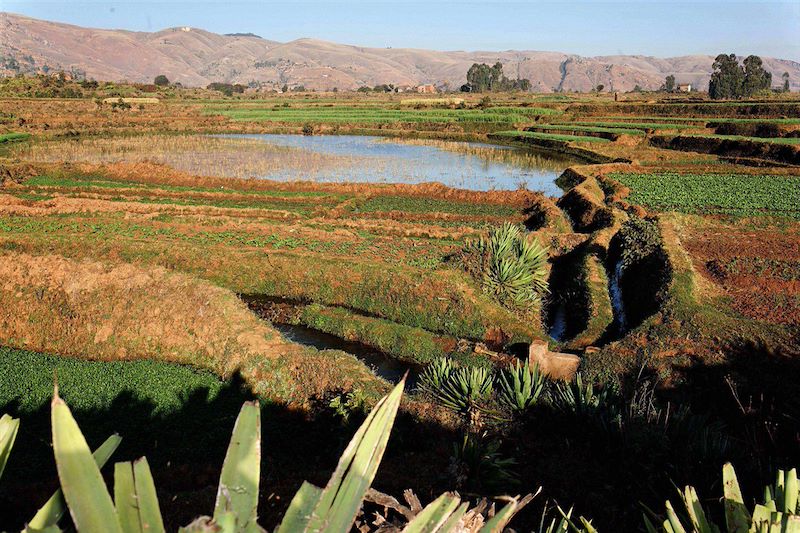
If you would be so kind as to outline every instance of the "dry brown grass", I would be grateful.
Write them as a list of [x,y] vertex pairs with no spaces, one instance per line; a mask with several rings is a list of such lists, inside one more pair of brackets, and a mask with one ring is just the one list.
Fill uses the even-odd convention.
[[224,377],[238,371],[255,391],[268,397],[285,401],[301,401],[329,390],[359,385],[372,390],[383,385],[360,363],[343,353],[337,356],[306,349],[283,339],[278,332],[260,320],[230,291],[184,274],[171,272],[163,268],[73,260],[53,255],[39,256],[17,253],[0,254],[0,336],[7,345],[33,350],[105,360],[125,360],[151,358],[207,368]]

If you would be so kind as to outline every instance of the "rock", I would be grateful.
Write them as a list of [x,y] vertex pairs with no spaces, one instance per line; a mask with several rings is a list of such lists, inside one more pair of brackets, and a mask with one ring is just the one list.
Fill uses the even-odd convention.
[[553,380],[560,380],[571,381],[576,375],[580,361],[578,356],[571,354],[549,351],[546,341],[536,340],[530,344],[528,361],[531,366],[537,365],[543,374]]

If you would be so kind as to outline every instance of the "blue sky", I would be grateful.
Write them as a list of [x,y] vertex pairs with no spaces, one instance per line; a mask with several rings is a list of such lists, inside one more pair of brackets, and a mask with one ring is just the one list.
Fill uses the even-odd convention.
[[635,54],[665,56],[727,52],[780,57],[800,61],[800,0],[735,2],[713,1],[678,2],[654,0],[605,1],[591,0],[553,2],[549,1],[507,2],[502,1],[462,2],[435,0],[424,2],[374,1],[246,1],[218,2],[179,0],[169,2],[85,0],[40,1],[36,0],[0,0],[0,10],[84,26],[150,31],[176,26],[193,26],[220,33],[252,32],[273,40],[286,41],[302,37],[312,37],[351,44],[379,47],[410,47],[446,50],[495,50],[516,49],[549,50],[588,55]]

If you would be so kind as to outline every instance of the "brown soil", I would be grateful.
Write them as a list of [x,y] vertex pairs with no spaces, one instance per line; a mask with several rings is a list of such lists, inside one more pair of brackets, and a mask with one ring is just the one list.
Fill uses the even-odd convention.
[[[707,280],[714,283],[730,301],[732,307],[744,316],[781,324],[800,325],[800,281],[792,275],[787,276],[782,269],[773,265],[787,265],[800,273],[800,232],[799,228],[750,227],[743,225],[712,224],[689,228],[683,243],[691,256],[696,270]],[[756,259],[761,266],[756,270],[751,268],[740,268],[735,265],[750,265]]]

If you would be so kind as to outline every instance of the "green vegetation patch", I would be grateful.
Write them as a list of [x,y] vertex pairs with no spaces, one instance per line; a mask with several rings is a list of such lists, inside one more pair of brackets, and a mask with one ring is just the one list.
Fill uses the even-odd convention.
[[481,109],[391,109],[383,107],[349,107],[345,106],[327,107],[285,107],[277,106],[270,108],[239,108],[230,106],[206,106],[205,111],[211,114],[219,114],[237,121],[293,122],[332,123],[450,123],[470,122],[481,123],[511,123],[529,121],[534,117],[561,114],[559,110],[534,107],[501,107]]
[[661,211],[677,211],[689,213],[712,213],[739,216],[772,215],[800,219],[800,176],[757,175],[739,174],[684,174],[669,172],[651,173],[613,173],[609,175],[631,189],[630,201]]
[[19,133],[11,132],[13,133],[0,134],[0,143],[4,143],[22,141],[27,139],[32,136],[28,133]]
[[502,131],[495,134],[497,136],[512,138],[522,138],[539,140],[565,142],[579,142],[606,143],[611,142],[607,139],[598,137],[571,135],[553,134],[540,132],[524,131]]
[[110,408],[117,397],[125,392],[139,401],[152,403],[156,414],[167,414],[180,409],[191,391],[204,388],[208,393],[208,399],[213,399],[227,385],[210,372],[186,366],[148,360],[107,362],[82,360],[78,358],[56,356],[0,347],[0,374],[3,378],[0,382],[0,407],[15,403],[17,413],[33,412],[49,404],[53,393],[54,376],[58,377],[59,395],[75,410],[94,410]]
[[680,135],[684,137],[705,138],[723,140],[744,141],[762,143],[780,144],[789,145],[800,145],[800,137],[753,137],[734,135],[704,134],[694,134],[690,135]]
[[464,215],[478,215],[504,217],[519,215],[521,210],[515,206],[486,204],[470,202],[461,202],[421,197],[393,196],[374,196],[355,206],[353,211],[367,213],[378,212],[399,211],[411,213],[448,213]]
[[571,125],[608,128],[624,128],[636,130],[658,130],[673,129],[677,130],[690,128],[695,126],[685,124],[654,122],[604,122],[582,121],[570,123],[563,123],[564,126]]
[[559,123],[555,124],[540,124],[533,127],[537,130],[546,130],[569,131],[593,133],[607,133],[620,135],[624,134],[640,136],[645,134],[644,130],[622,127],[609,127],[597,125],[581,125],[578,123]]

